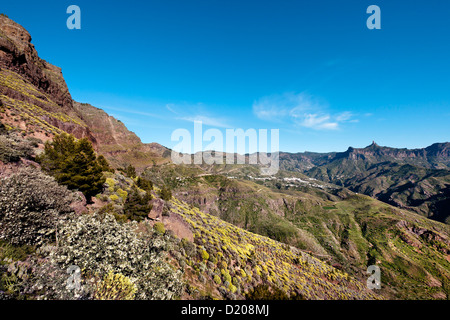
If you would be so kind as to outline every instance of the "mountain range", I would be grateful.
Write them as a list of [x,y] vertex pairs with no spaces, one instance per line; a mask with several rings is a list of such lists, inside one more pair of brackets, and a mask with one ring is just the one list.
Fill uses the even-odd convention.
[[450,190],[450,143],[437,143],[422,149],[399,149],[387,147],[381,147],[374,142],[369,146],[360,149],[350,147],[347,151],[338,153],[300,153],[294,154],[280,153],[280,167],[285,170],[301,172],[312,178],[346,187],[355,192],[362,193],[398,207],[409,209],[435,220],[448,223],[450,215],[450,204],[449,200]]

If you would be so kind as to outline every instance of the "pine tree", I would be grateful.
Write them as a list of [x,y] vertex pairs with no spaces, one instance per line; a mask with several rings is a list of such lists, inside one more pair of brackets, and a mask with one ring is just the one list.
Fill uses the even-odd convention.
[[135,178],[137,176],[135,166],[134,168],[131,164],[129,165],[123,170],[126,175],[131,178]]
[[115,171],[109,164],[106,159],[103,155],[99,155],[97,159],[97,160],[99,164],[102,167],[102,171],[106,172],[110,172],[114,173]]
[[103,175],[104,161],[102,165],[100,164],[90,141],[85,138],[76,141],[72,135],[64,134],[57,135],[51,143],[47,142],[45,146],[45,152],[37,159],[41,164],[42,168],[55,178],[60,184],[65,185],[70,189],[76,189],[84,194],[88,202],[91,202],[93,196],[99,193],[103,190],[103,185],[105,181]]
[[167,201],[171,200],[172,196],[172,192],[171,191],[168,187],[164,186],[160,189],[159,194],[159,195],[163,200]]
[[142,189],[146,191],[150,191],[153,190],[153,183],[149,180],[145,178],[139,177],[138,176],[137,182],[137,186]]

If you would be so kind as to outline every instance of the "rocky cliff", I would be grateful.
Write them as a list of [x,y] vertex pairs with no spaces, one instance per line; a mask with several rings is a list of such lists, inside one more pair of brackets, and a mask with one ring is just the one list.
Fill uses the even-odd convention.
[[36,138],[45,141],[62,132],[73,134],[77,138],[87,137],[94,145],[97,151],[105,155],[115,167],[133,164],[140,170],[154,163],[167,162],[170,154],[168,149],[156,143],[148,144],[143,144],[139,138],[122,123],[102,110],[88,104],[75,102],[72,98],[60,68],[53,65],[40,58],[34,46],[31,42],[31,36],[23,27],[5,16],[0,16],[0,109],[1,120],[7,125],[8,129],[21,131],[22,135]]

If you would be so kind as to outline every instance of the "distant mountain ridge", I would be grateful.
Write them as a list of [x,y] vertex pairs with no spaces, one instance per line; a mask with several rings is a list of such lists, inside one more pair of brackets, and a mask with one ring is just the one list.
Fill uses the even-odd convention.
[[344,152],[318,154],[320,153],[299,153],[295,154],[285,153],[280,153],[280,168],[285,170],[301,172],[312,178],[347,187],[353,191],[365,194],[401,208],[405,208],[442,222],[450,223],[450,143],[436,143],[428,147],[420,149],[399,149],[387,147],[381,147],[374,142],[365,148],[350,148]]
[[349,147],[345,152],[316,153],[312,152],[294,153],[280,152],[281,169],[293,170],[298,169],[303,172],[306,169],[310,169],[315,166],[319,166],[341,159],[346,158],[354,160],[366,160],[373,163],[377,163],[389,161],[394,162],[402,162],[426,168],[441,169],[450,169],[450,142],[439,143],[435,143],[425,148],[411,149],[402,148],[382,147],[374,142],[365,148],[357,148]]

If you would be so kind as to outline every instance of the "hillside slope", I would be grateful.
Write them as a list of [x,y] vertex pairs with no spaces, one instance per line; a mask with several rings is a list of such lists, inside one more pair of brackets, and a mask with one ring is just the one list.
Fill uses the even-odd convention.
[[0,108],[2,120],[9,128],[20,132],[24,135],[46,141],[58,133],[65,132],[72,134],[78,138],[87,137],[102,154],[116,167],[132,164],[139,169],[143,169],[153,163],[166,163],[170,154],[168,149],[156,143],[144,144],[135,134],[131,132],[119,121],[110,116],[103,111],[90,105],[73,101],[60,69],[39,58],[37,51],[31,41],[31,36],[23,27],[4,16],[0,16]]
[[344,188],[308,179],[300,174],[296,177],[288,172],[280,171],[278,175],[269,179],[258,176],[258,168],[244,165],[216,168],[220,173],[205,171],[199,167],[187,166],[164,165],[150,168],[143,175],[159,185],[167,185],[172,188],[175,196],[195,207],[242,228],[271,238],[302,250],[329,264],[337,267],[362,281],[367,277],[365,271],[368,265],[375,264],[382,268],[384,285],[382,292],[386,297],[398,299],[414,299],[445,298],[449,296],[450,272],[450,226],[427,219],[406,210],[401,210],[366,196],[356,194]]

